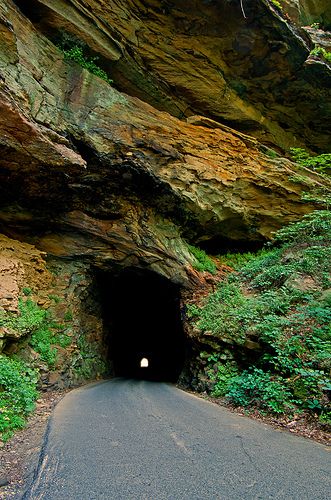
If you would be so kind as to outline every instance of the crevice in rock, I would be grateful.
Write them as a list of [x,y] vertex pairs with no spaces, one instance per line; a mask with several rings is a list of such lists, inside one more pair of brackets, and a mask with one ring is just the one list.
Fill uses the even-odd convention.
[[238,253],[255,252],[261,249],[267,240],[264,241],[234,240],[220,236],[216,236],[207,240],[199,242],[199,247],[206,251],[208,254],[215,255],[221,255],[225,254],[229,252],[234,253]]

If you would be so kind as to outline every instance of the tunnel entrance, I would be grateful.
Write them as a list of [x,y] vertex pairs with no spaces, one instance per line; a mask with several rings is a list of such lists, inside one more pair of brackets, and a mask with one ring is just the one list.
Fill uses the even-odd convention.
[[163,381],[176,382],[183,368],[185,357],[185,342],[181,319],[179,287],[154,272],[132,268],[121,271],[115,274],[103,273],[98,276],[98,283],[102,296],[104,319],[109,335],[109,358],[112,363],[114,376],[118,376]]

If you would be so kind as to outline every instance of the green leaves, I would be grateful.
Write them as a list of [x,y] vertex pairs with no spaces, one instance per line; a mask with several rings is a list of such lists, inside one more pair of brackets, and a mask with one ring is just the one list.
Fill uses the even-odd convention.
[[201,249],[197,247],[190,245],[189,244],[189,249],[191,253],[192,253],[196,260],[193,266],[195,269],[201,272],[206,271],[211,273],[212,274],[216,274],[217,269],[216,265],[212,259]]
[[310,56],[320,57],[320,58],[324,59],[329,63],[331,63],[331,53],[327,51],[327,50],[320,46],[315,46],[315,48],[310,52]]
[[106,82],[110,84],[114,81],[109,78],[109,77],[106,71],[103,70],[96,62],[98,59],[98,57],[90,57],[86,55],[82,46],[78,45],[74,45],[67,49],[62,49],[65,59],[76,63],[91,73],[106,81]]
[[[230,274],[200,306],[189,306],[192,320],[201,332],[201,337],[208,335],[208,343],[214,347],[217,342],[220,350],[210,355],[210,364],[204,371],[214,388],[214,395],[226,395],[232,403],[250,408],[254,407],[274,413],[307,410],[327,415],[327,392],[330,388],[331,350],[331,297],[330,293],[331,253],[331,213],[325,210],[314,212],[303,217],[299,222],[291,224],[276,233],[275,242],[279,247],[264,251],[243,260],[236,273]],[[237,367],[242,367],[241,374],[231,373],[232,361],[229,366],[221,354],[230,345],[235,345]],[[261,348],[252,355],[245,348],[246,339],[251,340]],[[241,261],[234,256],[232,260],[236,262]]]
[[234,405],[249,408],[253,407],[273,413],[280,413],[287,412],[294,409],[294,400],[291,392],[282,378],[271,373],[257,368],[253,368],[250,370],[245,370],[242,374],[231,381],[226,396]]
[[[10,438],[15,430],[23,427],[27,416],[33,411],[35,401],[37,397],[36,385],[38,380],[38,372],[21,360],[12,358],[2,354],[0,358],[0,430],[1,436],[4,441]],[[66,347],[71,344],[72,339],[66,332],[66,327],[52,320],[51,315],[30,299],[19,299],[19,314],[10,313],[0,310],[0,326],[10,329],[19,336],[25,337],[27,342],[39,355],[39,360],[45,361],[50,369],[55,366],[57,353],[57,346]]]
[[38,395],[36,388],[36,384],[38,376],[37,372],[27,366],[24,362],[8,358],[4,355],[0,355],[0,432],[2,440],[5,441],[9,439],[15,430],[23,427],[25,422],[25,417],[33,411],[35,406],[35,401]]
[[325,245],[330,245],[331,239],[331,211],[327,210],[317,210],[302,217],[300,221],[292,223],[276,232],[274,238],[277,243],[287,243],[296,244],[301,243],[308,244],[313,242],[317,243],[321,241],[325,242]]
[[310,156],[308,152],[301,148],[290,148],[290,152],[293,160],[302,166],[309,168],[316,171],[320,173],[325,173],[329,175],[331,174],[331,153],[325,153],[318,155]]
[[18,332],[21,336],[30,333],[40,326],[44,321],[46,317],[46,311],[42,309],[30,299],[27,300],[19,299],[19,315],[12,313],[5,313],[4,311],[0,311],[0,326],[4,326],[9,327],[14,330]]

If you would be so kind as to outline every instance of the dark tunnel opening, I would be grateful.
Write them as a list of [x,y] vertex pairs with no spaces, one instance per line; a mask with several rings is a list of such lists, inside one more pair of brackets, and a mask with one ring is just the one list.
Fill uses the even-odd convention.
[[103,312],[104,320],[108,333],[108,342],[109,356],[113,369],[114,376],[160,381],[176,382],[183,368],[185,357],[185,339],[182,324],[180,305],[179,287],[154,272],[131,268],[120,271],[116,274],[100,273],[98,277],[98,284],[102,297]]

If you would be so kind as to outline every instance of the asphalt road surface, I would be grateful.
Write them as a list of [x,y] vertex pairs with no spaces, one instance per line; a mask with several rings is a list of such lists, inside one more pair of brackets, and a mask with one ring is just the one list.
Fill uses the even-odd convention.
[[330,498],[330,449],[324,446],[229,412],[225,409],[186,393],[169,384],[119,379],[115,379],[72,391],[58,404],[51,421],[37,476],[30,491],[25,494],[25,499],[83,500],[124,499],[146,500],[219,499],[306,499],[313,500]]

